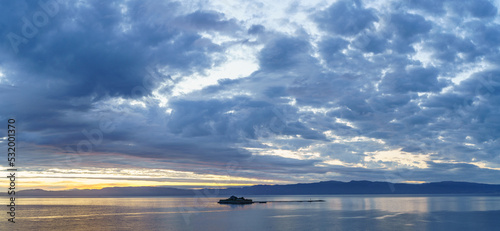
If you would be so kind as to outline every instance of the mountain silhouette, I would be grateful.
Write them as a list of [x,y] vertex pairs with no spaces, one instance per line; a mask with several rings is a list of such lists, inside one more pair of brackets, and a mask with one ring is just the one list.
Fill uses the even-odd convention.
[[418,184],[398,183],[363,181],[352,181],[348,182],[334,181],[323,181],[315,183],[304,183],[284,185],[259,185],[243,187],[234,187],[222,189],[204,189],[198,190],[182,189],[163,187],[113,187],[100,189],[82,190],[49,191],[38,189],[18,191],[17,196],[22,197],[111,197],[156,196],[185,196],[208,195],[216,196],[231,195],[303,195],[356,194],[500,194],[500,185],[476,183],[447,181]]

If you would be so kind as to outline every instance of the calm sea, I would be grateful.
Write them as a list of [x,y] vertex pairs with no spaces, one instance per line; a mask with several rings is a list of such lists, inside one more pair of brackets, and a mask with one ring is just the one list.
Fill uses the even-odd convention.
[[[251,199],[262,201],[279,201],[321,199],[327,201],[314,203],[304,202],[292,202],[240,205],[221,205],[215,202],[224,197],[211,198],[199,197],[111,198],[17,198],[16,224],[8,224],[5,206],[2,212],[4,218],[0,224],[0,231],[17,230],[25,231],[32,230],[62,230],[66,231],[89,230],[198,230],[202,231],[247,230],[258,231],[271,230],[302,231],[325,230],[472,230],[500,230],[500,197],[492,196],[374,196],[370,195],[346,196],[252,196]],[[7,200],[2,198],[6,205]]]

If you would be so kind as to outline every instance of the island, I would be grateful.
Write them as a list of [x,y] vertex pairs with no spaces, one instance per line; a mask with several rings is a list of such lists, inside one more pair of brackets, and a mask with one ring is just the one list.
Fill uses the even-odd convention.
[[224,200],[224,199],[219,200],[219,202],[217,203],[224,204],[252,204],[253,202],[253,200],[249,199],[244,199],[246,198],[242,197],[239,198],[233,195],[234,196],[229,197],[229,198]]

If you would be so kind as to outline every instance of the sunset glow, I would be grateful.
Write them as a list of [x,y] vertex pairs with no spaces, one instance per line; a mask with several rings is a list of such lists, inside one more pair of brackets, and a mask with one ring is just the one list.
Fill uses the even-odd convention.
[[[407,182],[464,181],[500,184],[500,105],[500,36],[499,1],[407,1],[348,1],[344,0],[284,1],[103,1],[81,0],[78,4],[62,1],[50,1],[52,7],[46,8],[46,1],[8,1],[0,16],[6,19],[0,24],[4,44],[0,48],[0,117],[4,128],[9,119],[16,120],[16,164],[19,189],[96,189],[121,186],[147,186],[189,188],[201,188],[355,180]],[[5,130],[0,135],[0,146],[6,152],[9,134]],[[8,171],[10,163],[5,159],[0,170]]]

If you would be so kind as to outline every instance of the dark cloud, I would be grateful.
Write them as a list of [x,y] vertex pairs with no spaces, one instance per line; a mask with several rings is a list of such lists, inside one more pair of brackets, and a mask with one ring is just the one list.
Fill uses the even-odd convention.
[[282,71],[287,69],[291,69],[300,65],[314,61],[309,54],[311,48],[309,43],[305,39],[297,38],[284,37],[282,38],[278,38],[272,41],[265,46],[261,51],[259,55],[259,63],[262,69],[268,71]]
[[[175,69],[190,72],[207,68],[211,66],[213,62],[210,53],[222,51],[220,47],[201,37],[195,30],[209,29],[220,30],[233,30],[236,26],[235,22],[223,20],[222,15],[208,12],[197,12],[184,16],[168,15],[165,22],[179,20],[194,28],[183,28],[181,24],[165,25],[165,30],[156,30],[146,21],[126,21],[129,16],[141,19],[140,14],[145,14],[149,12],[131,12],[132,15],[124,15],[118,2],[106,2],[90,1],[83,6],[69,6],[59,5],[59,10],[47,27],[42,28],[31,42],[19,45],[19,55],[9,56],[9,63],[15,64],[4,66],[8,69],[14,69],[16,63],[22,62],[24,68],[16,70],[17,76],[12,78],[13,83],[25,87],[31,87],[29,82],[34,80],[43,79],[47,83],[52,83],[48,94],[54,97],[82,97],[94,94],[98,97],[105,95],[135,97],[142,94],[133,92],[134,87],[141,86],[144,78],[147,74],[146,67],[150,65],[165,65]],[[20,24],[13,32],[22,35],[19,31],[23,28]],[[15,18],[24,18],[23,13],[9,16]],[[137,2],[131,0],[129,7],[136,6]],[[35,4],[29,4],[31,7],[40,11]],[[167,13],[172,12],[172,8],[167,8]],[[7,47],[4,52],[12,52]],[[9,33],[8,29],[1,34]]]
[[381,53],[385,51],[387,47],[387,39],[382,37],[382,36],[375,34],[363,34],[359,36],[358,36],[354,42],[353,41],[353,45],[365,52],[369,52],[377,54],[377,53]]
[[177,27],[186,27],[198,31],[210,30],[214,30],[228,33],[235,32],[241,28],[237,23],[235,19],[225,20],[224,14],[218,12],[212,11],[197,11],[179,18],[174,22]]
[[345,40],[340,38],[336,38],[334,37],[332,38],[327,38],[323,40],[319,43],[319,49],[322,56],[329,64],[342,63],[346,57],[341,51],[346,48],[349,43]]
[[265,29],[266,28],[262,25],[253,25],[248,29],[248,33],[251,34],[257,34],[262,33]]
[[435,68],[427,68],[417,67],[413,68],[399,72],[388,73],[384,78],[381,84],[381,87],[386,89],[389,91],[393,91],[398,93],[413,92],[431,92],[440,91],[447,84],[438,80],[439,70]]
[[478,18],[491,18],[497,14],[497,9],[490,1],[486,0],[469,0],[465,1],[458,2],[454,1],[448,1],[449,4],[452,10],[462,16],[470,16]]
[[327,9],[325,11],[321,12],[314,17],[316,21],[322,29],[339,35],[350,36],[354,35],[371,26],[375,22],[379,20],[372,9],[367,9],[363,7],[361,1],[338,1],[332,5]]
[[478,55],[476,49],[475,45],[469,40],[465,39],[461,39],[451,34],[438,34],[433,36],[433,41],[429,41],[429,47],[433,53],[433,57],[445,63],[458,62],[463,61],[472,61]]
[[[421,0],[411,0],[406,2],[410,6],[407,8],[414,9],[419,9],[424,10],[427,12],[429,12],[440,15],[446,13],[444,6],[445,1],[422,0]],[[397,3],[400,4],[405,4],[403,3]]]

